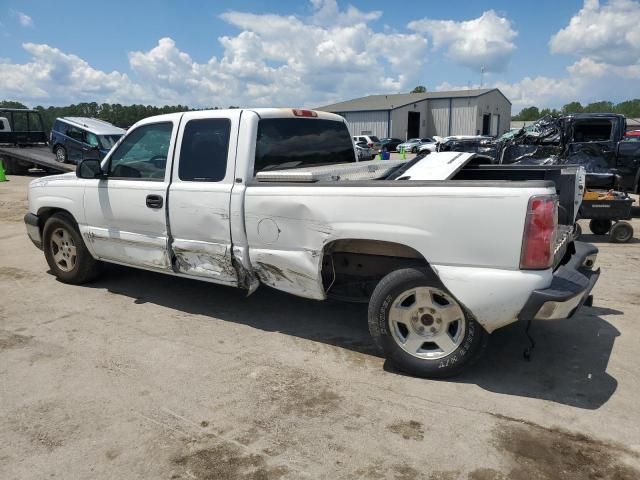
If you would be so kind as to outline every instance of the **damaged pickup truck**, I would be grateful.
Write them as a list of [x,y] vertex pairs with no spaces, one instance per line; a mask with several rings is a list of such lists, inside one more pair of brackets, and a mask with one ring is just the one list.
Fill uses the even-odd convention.
[[315,301],[330,298],[369,302],[369,331],[385,356],[398,368],[419,376],[444,377],[458,373],[482,353],[490,332],[513,322],[570,318],[587,298],[600,273],[593,269],[597,248],[573,240],[573,226],[584,186],[584,171],[579,167],[529,167],[482,165],[486,158],[469,153],[443,152],[408,161],[357,161],[345,119],[333,114],[298,109],[234,109],[170,114],[146,119],[135,124],[102,161],[84,160],[74,173],[32,180],[29,190],[29,213],[24,217],[29,237],[44,253],[52,272],[63,282],[81,284],[96,276],[103,261],[255,291],[259,283]]
[[626,136],[626,120],[623,115],[608,113],[582,113],[559,117],[547,116],[527,127],[515,132],[509,132],[494,142],[496,161],[502,164],[509,164],[513,163],[546,165],[575,164],[584,166],[587,172],[587,187],[610,189],[616,188],[640,194],[640,143],[632,141]]

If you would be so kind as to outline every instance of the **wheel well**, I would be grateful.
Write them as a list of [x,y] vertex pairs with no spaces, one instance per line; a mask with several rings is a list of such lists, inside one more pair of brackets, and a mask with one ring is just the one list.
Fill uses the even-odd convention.
[[367,301],[380,280],[389,273],[400,268],[419,267],[428,269],[433,272],[427,260],[417,251],[410,247],[399,243],[375,240],[353,239],[341,239],[328,244],[323,248],[322,273],[323,286],[328,295],[339,299],[355,301]]
[[44,207],[39,209],[37,213],[40,232],[42,235],[44,226],[50,217],[57,213],[63,213],[69,216],[77,226],[77,222],[73,216],[70,212],[64,209],[53,207]]

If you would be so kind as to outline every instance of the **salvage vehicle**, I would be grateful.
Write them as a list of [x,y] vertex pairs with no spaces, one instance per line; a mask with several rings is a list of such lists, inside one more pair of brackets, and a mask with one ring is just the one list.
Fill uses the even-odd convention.
[[612,182],[610,177],[619,177],[619,188],[635,193],[640,193],[640,143],[631,141],[626,136],[626,119],[623,115],[608,113],[583,113],[559,117],[545,117],[515,133],[509,132],[496,142],[496,157],[500,163],[513,163],[520,162],[554,164],[579,164],[585,166],[588,173],[587,187],[605,188]]
[[369,302],[368,322],[374,342],[395,367],[416,375],[435,378],[453,375],[472,364],[486,346],[489,333],[510,323],[570,318],[587,298],[600,273],[593,269],[597,248],[574,240],[573,227],[582,196],[584,173],[580,167],[529,167],[484,165],[486,158],[469,153],[445,152],[432,154],[425,159],[356,162],[354,145],[342,116],[311,110],[265,108],[186,112],[151,117],[136,123],[102,161],[84,159],[73,173],[35,179],[29,186],[29,213],[24,217],[29,237],[43,251],[52,273],[63,283],[82,284],[97,276],[103,261],[254,291],[261,284],[311,300],[337,299]]
[[376,157],[376,153],[374,149],[368,146],[365,141],[355,143],[355,148],[358,161],[362,161],[371,160]]

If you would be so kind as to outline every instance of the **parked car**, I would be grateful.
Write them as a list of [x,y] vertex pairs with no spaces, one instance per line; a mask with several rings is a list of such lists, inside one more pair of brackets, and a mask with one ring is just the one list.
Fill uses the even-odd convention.
[[397,150],[397,146],[404,142],[400,139],[394,138],[382,138],[381,140],[380,138],[381,148],[386,148],[386,150],[390,152],[395,151]]
[[424,142],[419,145],[417,153],[421,153],[426,151],[432,153],[437,151],[437,147],[438,143],[441,139],[441,137],[434,137],[431,142]]
[[125,130],[115,126],[108,122],[94,118],[80,117],[61,117],[56,119],[50,135],[50,146],[58,162],[63,163],[67,162],[78,163],[85,159],[102,159],[124,134]]
[[377,136],[369,135],[360,135],[356,136],[353,136],[353,141],[356,143],[361,142],[365,142],[368,146],[372,148],[377,152],[381,150],[382,146],[380,141]]
[[375,150],[368,146],[366,142],[362,141],[355,144],[356,153],[358,158],[358,161],[362,161],[371,160],[375,158],[376,154]]
[[411,138],[397,146],[398,150],[404,149],[404,151],[413,153],[417,153],[420,146],[424,143],[432,143],[435,141],[431,138]]
[[135,124],[103,161],[84,159],[73,173],[34,179],[29,186],[26,222],[28,237],[42,250],[52,273],[63,283],[82,284],[99,274],[100,262],[110,262],[172,275],[242,288],[251,293],[261,284],[308,299],[324,300],[330,297],[369,302],[368,325],[375,343],[393,366],[419,376],[442,377],[459,373],[484,351],[489,333],[510,323],[570,318],[586,300],[600,273],[593,268],[598,248],[574,240],[573,227],[582,196],[584,176],[582,167],[558,166],[550,170],[476,164],[471,153],[439,152],[413,162],[394,161],[357,163],[346,121],[338,115],[317,111],[261,108],[193,111],[150,117]]

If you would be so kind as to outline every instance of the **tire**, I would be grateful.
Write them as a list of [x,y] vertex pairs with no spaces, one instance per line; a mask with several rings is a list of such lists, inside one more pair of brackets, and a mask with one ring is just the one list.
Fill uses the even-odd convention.
[[411,153],[415,153],[413,154],[417,153],[417,147],[413,147],[411,150]]
[[610,241],[613,243],[626,243],[630,241],[633,237],[634,231],[632,225],[629,223],[624,221],[620,221],[615,223],[610,230]]
[[62,163],[66,163],[68,159],[66,149],[62,146],[59,145],[54,149],[55,159],[57,162]]
[[597,235],[604,235],[610,230],[612,225],[612,221],[607,219],[592,219],[589,224],[589,229],[590,227],[591,232]]
[[56,213],[46,221],[43,232],[43,248],[46,260],[52,272],[62,282],[76,285],[85,283],[96,277],[100,272],[101,263],[95,260],[88,251],[73,219],[69,215],[62,213]]
[[430,378],[442,378],[454,376],[473,363],[485,349],[488,341],[488,333],[445,289],[437,277],[429,269],[407,268],[394,271],[385,276],[376,287],[369,302],[369,329],[374,341],[391,364],[399,370],[416,376]]

